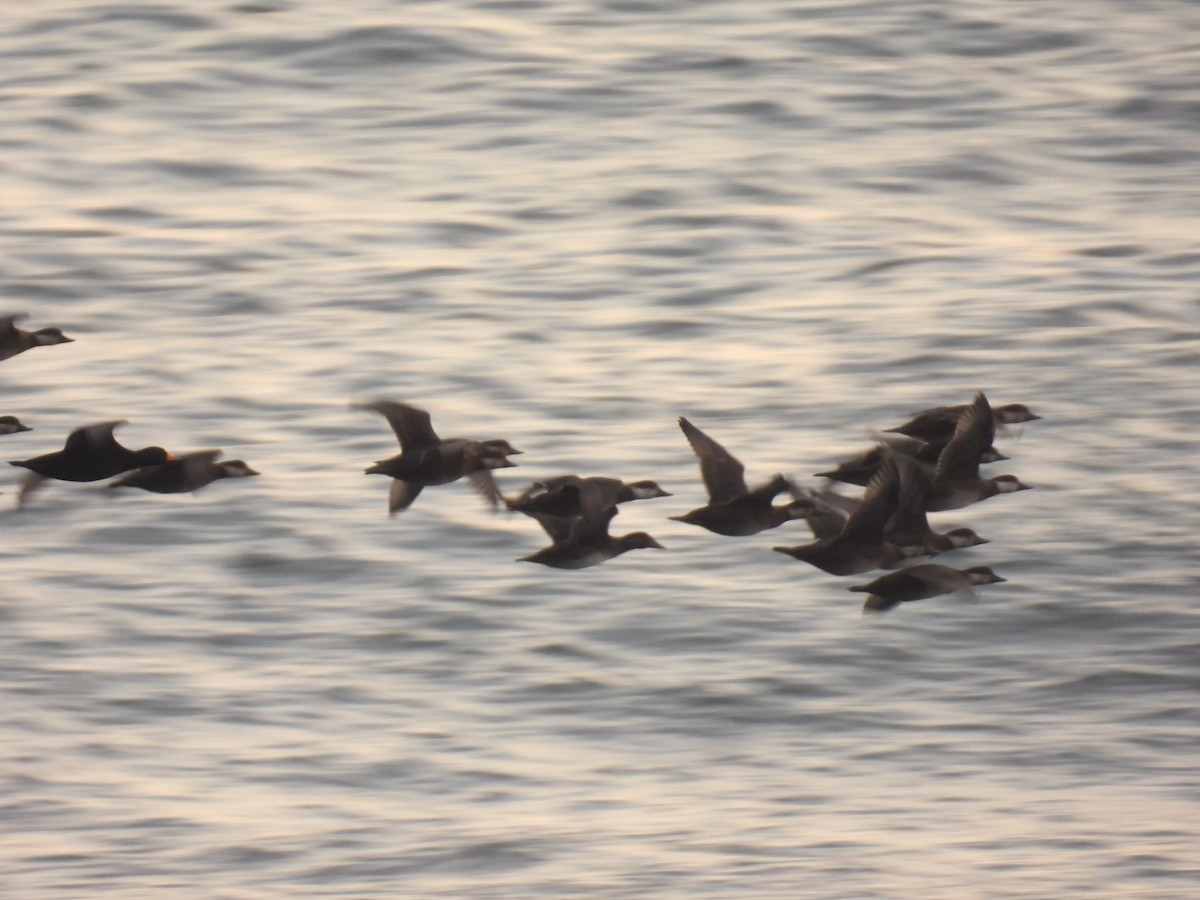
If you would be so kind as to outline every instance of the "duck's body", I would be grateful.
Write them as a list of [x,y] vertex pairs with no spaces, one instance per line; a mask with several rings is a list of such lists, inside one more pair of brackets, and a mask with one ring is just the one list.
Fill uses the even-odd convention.
[[529,513],[537,512],[568,517],[581,515],[585,504],[584,494],[592,495],[594,499],[587,502],[597,504],[600,509],[626,502],[672,496],[652,480],[626,482],[612,477],[564,475],[541,480],[531,485],[515,498],[505,498],[505,505],[511,510]]
[[164,449],[154,446],[132,451],[116,442],[113,432],[125,420],[119,420],[86,426],[71,432],[61,450],[25,460],[10,461],[11,465],[27,469],[41,477],[74,482],[90,482],[105,479],[135,468],[166,463],[172,458]]
[[36,347],[73,342],[72,338],[65,336],[59,328],[46,328],[35,331],[25,331],[16,326],[16,321],[28,317],[23,313],[0,317],[0,360],[5,360]]
[[838,576],[861,574],[872,570],[894,566],[907,557],[905,549],[884,540],[863,542],[835,538],[831,540],[792,547],[777,546],[772,549],[814,566],[830,574]]
[[62,450],[25,460],[9,461],[13,465],[30,470],[18,493],[17,502],[18,508],[27,496],[45,479],[79,482],[92,482],[112,477],[135,468],[161,465],[172,460],[173,456],[160,447],[155,446],[134,450],[124,447],[115,440],[113,430],[125,421],[118,420],[82,427],[70,433]]
[[708,504],[671,519],[698,526],[717,534],[737,537],[753,535],[780,526],[786,522],[805,517],[810,507],[803,501],[794,499],[786,505],[778,506],[772,502],[781,493],[793,491],[794,487],[783,475],[776,475],[769,481],[755,489],[726,502]]
[[[752,491],[746,485],[743,465],[723,447],[682,416],[678,423],[699,461],[702,477],[709,495],[709,503],[672,519],[695,525],[724,536],[749,536],[804,516],[808,510],[808,505],[796,497],[796,488],[781,473]],[[773,505],[774,498],[785,491],[793,494],[793,502],[783,506]]]
[[895,459],[885,458],[867,488],[862,501],[853,508],[839,531],[809,544],[792,547],[777,546],[772,549],[812,565],[834,575],[850,575],[892,566],[920,551],[900,546],[886,537],[886,524],[896,508],[900,491],[900,481]]
[[[939,442],[928,442],[902,435],[881,435],[881,442],[853,457],[845,460],[832,470],[816,473],[816,477],[822,477],[841,482],[865,487],[873,476],[884,456],[891,451],[913,458],[931,473],[934,469],[938,459],[950,436]],[[993,447],[988,447],[981,456],[981,463],[990,463],[1008,459]]]
[[[855,456],[844,460],[831,470],[815,473],[815,477],[821,477],[840,482],[865,487],[871,480],[888,451],[884,444],[877,444]],[[911,442],[906,445],[906,450],[913,458],[924,461],[928,456],[932,445],[913,439],[907,439]],[[936,463],[936,449],[930,462]]]
[[[972,405],[965,404],[932,408],[916,414],[908,422],[886,431],[902,434],[932,443],[944,443],[952,437],[962,414]],[[993,427],[1039,420],[1041,417],[1035,414],[1024,404],[1006,404],[992,409]]]
[[560,569],[580,569],[597,565],[631,550],[649,548],[664,549],[655,539],[644,532],[637,532],[615,537],[608,533],[609,523],[618,512],[615,504],[603,509],[585,508],[582,515],[570,519],[538,513],[531,513],[543,526],[552,540],[552,544],[517,561],[526,561]]
[[[931,529],[922,509],[923,528],[915,522],[906,522],[904,517],[893,514],[885,525],[884,537],[886,541],[902,549],[904,558],[935,556],[948,551],[989,543],[970,528],[957,528],[940,533]],[[811,495],[812,512],[804,518],[817,541],[829,541],[838,537],[850,513],[862,502],[858,499],[824,491]]]
[[974,567],[960,571],[946,566],[935,564],[918,564],[884,575],[867,584],[851,586],[849,591],[869,593],[864,605],[864,611],[885,611],[899,604],[955,592],[972,590],[975,586],[1006,581],[986,566]]
[[486,442],[455,438],[443,441],[434,446],[409,450],[377,462],[365,471],[370,474],[384,474],[394,478],[418,483],[425,487],[451,483],[478,471],[512,466],[505,456],[517,452],[510,449],[500,451]]
[[261,474],[252,469],[242,460],[219,461],[222,450],[204,450],[182,455],[164,464],[137,469],[110,483],[109,488],[131,487],[157,493],[175,493],[192,492],[221,479],[255,476]]
[[479,493],[494,507],[502,498],[491,474],[492,469],[516,466],[506,457],[521,453],[504,440],[479,441],[461,438],[441,439],[432,428],[429,412],[402,403],[380,400],[356,406],[379,412],[391,426],[401,446],[401,453],[376,463],[365,470],[369,474],[385,474],[393,479],[389,495],[389,512],[393,514],[410,506],[425,487],[450,483],[466,476]]

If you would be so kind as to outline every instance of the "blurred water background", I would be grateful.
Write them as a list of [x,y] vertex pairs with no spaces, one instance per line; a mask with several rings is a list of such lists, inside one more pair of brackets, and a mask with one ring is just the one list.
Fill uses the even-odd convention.
[[[77,340],[0,363],[3,407],[36,430],[0,439],[8,460],[55,450],[75,426],[120,417],[128,446],[220,447],[264,473],[187,497],[52,483],[21,513],[11,511],[19,470],[5,476],[0,614],[0,891],[7,897],[734,896],[738,897],[1193,896],[1200,876],[1198,803],[1200,343],[1200,6],[1179,0],[1016,3],[548,0],[45,2],[8,6],[0,22],[0,297],[31,329],[55,324]],[[920,408],[967,401],[980,388],[996,403],[1026,402],[1045,418],[1000,436],[1008,470],[1037,489],[936,517],[935,526],[971,525],[992,542],[939,561],[995,567],[1009,583],[865,617],[848,583],[768,550],[806,538],[803,523],[736,540],[666,520],[704,502],[696,463],[674,420],[684,414],[742,458],[752,483],[781,470],[805,481]],[[572,573],[513,562],[546,543],[533,521],[487,510],[465,484],[428,489],[402,517],[386,516],[386,481],[361,469],[396,450],[383,419],[348,403],[376,396],[425,406],[442,434],[506,438],[524,451],[503,487],[562,472],[657,479],[674,497],[622,507],[614,531],[648,530],[666,546]]]

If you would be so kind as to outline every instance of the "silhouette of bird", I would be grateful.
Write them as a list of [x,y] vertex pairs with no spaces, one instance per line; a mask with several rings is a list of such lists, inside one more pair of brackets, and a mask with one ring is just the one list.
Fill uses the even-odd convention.
[[11,465],[29,469],[28,474],[18,493],[17,506],[21,506],[25,498],[45,479],[53,479],[77,482],[90,482],[105,479],[132,469],[166,463],[175,458],[161,447],[153,446],[137,450],[126,448],[117,442],[112,432],[126,420],[119,420],[99,423],[79,428],[69,433],[62,450],[25,460],[10,461]]
[[995,574],[991,568],[985,566],[973,567],[961,571],[943,565],[927,563],[915,565],[884,575],[867,584],[852,586],[847,589],[854,592],[864,592],[869,594],[863,606],[863,611],[886,611],[903,602],[909,602],[958,591],[969,591],[978,585],[1003,582],[1007,580]]
[[[729,536],[748,536],[776,527],[792,519],[802,518],[809,509],[807,502],[797,498],[795,486],[780,473],[752,491],[746,486],[743,464],[722,446],[683,417],[679,417],[679,425],[699,460],[701,474],[709,496],[708,504],[671,519],[699,526],[718,534]],[[773,505],[774,498],[785,491],[793,495],[793,501],[783,506]]]
[[408,508],[425,487],[453,482],[465,476],[482,496],[494,507],[503,499],[491,473],[492,469],[516,466],[507,457],[521,453],[504,440],[478,441],[460,438],[440,439],[432,427],[430,414],[422,409],[393,401],[378,400],[353,405],[357,408],[373,410],[383,415],[393,430],[401,446],[401,453],[376,463],[365,470],[369,474],[385,474],[393,479],[389,493],[389,514]]
[[576,475],[563,475],[536,481],[514,498],[504,498],[505,506],[511,510],[523,512],[540,512],[563,516],[576,516],[582,513],[584,492],[595,494],[600,508],[638,500],[672,496],[652,480],[625,482],[620,479],[602,476],[581,477]]
[[537,563],[555,568],[578,569],[594,566],[634,549],[663,549],[662,545],[645,532],[635,532],[616,537],[609,535],[609,525],[617,513],[616,505],[599,508],[600,495],[584,493],[584,509],[579,516],[565,517],[537,512],[528,513],[540,522],[552,541],[551,545],[518,560]]
[[172,493],[193,492],[217,480],[260,475],[241,460],[218,461],[222,450],[210,449],[180,455],[176,458],[163,464],[139,468],[108,484],[110,488],[131,487],[157,493]]
[[[899,426],[886,430],[934,443],[944,443],[952,437],[962,414],[969,408],[969,404],[930,408],[914,415],[910,420]],[[994,426],[1023,423],[1042,419],[1023,404],[1009,404],[992,409]]]

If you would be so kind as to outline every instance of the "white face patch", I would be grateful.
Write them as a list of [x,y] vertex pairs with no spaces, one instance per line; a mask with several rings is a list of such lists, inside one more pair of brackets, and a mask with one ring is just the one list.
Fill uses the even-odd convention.
[[990,571],[988,572],[974,572],[966,573],[969,580],[973,585],[981,585],[1001,582],[1005,579],[1000,578]]
[[34,333],[38,346],[46,346],[69,342],[73,342],[73,340],[65,336],[58,330],[43,330]]

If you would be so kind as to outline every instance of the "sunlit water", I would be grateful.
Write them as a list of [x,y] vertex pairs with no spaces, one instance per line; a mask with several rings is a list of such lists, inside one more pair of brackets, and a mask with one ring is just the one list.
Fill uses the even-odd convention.
[[[6,512],[0,623],[0,891],[11,897],[777,896],[1193,896],[1200,873],[1197,776],[1200,315],[1195,217],[1200,199],[1200,7],[1187,3],[528,2],[132,4],[49,1],[6,8],[0,35],[0,287],[6,308],[77,338],[0,363],[4,408],[36,429],[0,440],[11,460],[54,450],[76,425],[121,417],[128,446],[221,447],[264,473],[186,497],[52,483],[21,513]],[[864,618],[848,584],[768,550],[805,539],[804,525],[728,540],[666,519],[704,502],[696,464],[674,421],[685,414],[742,458],[752,483],[780,470],[808,479],[918,408],[967,400],[981,388],[997,403],[1026,402],[1046,418],[1000,437],[1009,470],[1037,489],[937,517],[936,526],[972,525],[992,543],[943,558],[949,565],[992,565],[1008,583]],[[504,488],[563,471],[658,479],[674,497],[622,507],[614,531],[650,530],[664,545],[576,573],[514,563],[546,542],[533,521],[488,511],[464,484],[429,489],[404,516],[386,517],[386,481],[361,469],[396,450],[383,419],[348,404],[375,396],[428,407],[441,433],[506,438],[525,451]],[[10,511],[19,472],[2,486]]]

